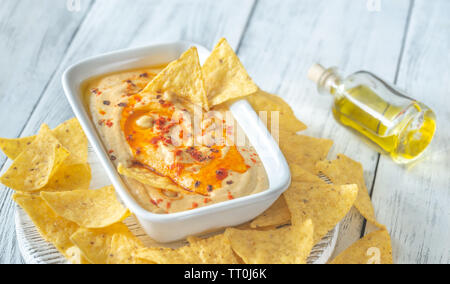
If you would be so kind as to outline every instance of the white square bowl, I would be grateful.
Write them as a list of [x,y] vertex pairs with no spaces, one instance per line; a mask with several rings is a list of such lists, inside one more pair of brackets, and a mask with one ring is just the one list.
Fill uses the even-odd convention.
[[155,214],[146,210],[133,198],[109,157],[83,102],[82,83],[89,78],[118,71],[141,68],[170,62],[177,59],[181,54],[192,46],[196,46],[202,63],[206,60],[210,53],[206,48],[190,42],[174,42],[176,43],[161,44],[112,52],[82,61],[68,68],[63,75],[62,82],[66,96],[71,106],[118,194],[127,207],[134,213],[147,234],[156,241],[165,243],[180,240],[192,235],[227,227],[234,226],[247,222],[258,216],[270,207],[290,185],[291,177],[288,165],[281,151],[264,124],[246,100],[239,101],[232,105],[231,110],[235,118],[244,131],[260,157],[268,176],[270,188],[260,193],[188,211],[169,214]]

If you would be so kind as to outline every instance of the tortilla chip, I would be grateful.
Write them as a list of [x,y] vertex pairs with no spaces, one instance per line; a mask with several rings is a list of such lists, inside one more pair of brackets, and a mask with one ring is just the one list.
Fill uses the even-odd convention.
[[294,163],[300,166],[305,170],[314,173],[316,163],[326,159],[333,144],[332,140],[317,138],[280,131],[280,147],[283,153],[290,164]]
[[209,110],[204,83],[203,76],[199,60],[197,49],[194,46],[187,51],[177,60],[171,63],[152,80],[141,93],[142,95],[153,94],[159,94],[168,92],[188,101],[205,109]]
[[187,246],[180,248],[176,249],[166,248],[141,248],[135,251],[133,256],[137,259],[144,263],[171,264],[198,264],[203,263],[199,253]]
[[355,243],[343,252],[333,260],[330,264],[393,264],[391,240],[389,233],[385,230],[380,230],[367,235],[362,239]]
[[226,40],[222,37],[202,67],[205,80],[205,84],[208,101],[210,106],[215,106],[234,99],[241,98],[254,93],[258,90],[258,88],[250,77],[236,54]]
[[0,179],[3,184],[15,190],[20,191],[29,192],[36,191],[46,186],[51,178],[69,155],[69,151],[63,147],[59,141],[53,135],[47,125],[44,124],[41,129],[37,137],[31,144],[26,147],[25,151],[19,155],[7,171]]
[[80,248],[84,256],[93,264],[130,264],[141,263],[134,258],[131,252],[143,246],[140,240],[138,239],[131,233],[126,225],[122,223],[117,223],[108,227],[99,229],[91,229],[81,228],[74,233],[71,237],[72,242],[78,247]]
[[[272,226],[276,227],[288,224],[291,222],[291,215],[285,200],[284,196],[281,196],[270,208],[251,222],[250,227],[256,229],[264,228]],[[296,164],[291,163],[290,165],[292,178],[292,181],[297,182],[325,184],[325,182],[318,177],[308,172]]]
[[109,186],[96,190],[78,190],[63,192],[41,192],[41,196],[55,213],[60,216],[75,223],[84,228],[103,228],[122,221],[130,215],[129,211],[118,201],[113,187]]
[[73,118],[61,124],[52,131],[55,136],[61,143],[70,153],[70,155],[64,163],[66,165],[83,164],[87,163],[88,159],[88,141],[77,119]]
[[31,144],[36,138],[36,136],[29,136],[31,137],[27,137],[15,139],[0,138],[0,148],[5,154],[9,159],[13,160],[17,158],[24,150],[27,146]]
[[76,224],[56,215],[51,208],[47,205],[45,201],[38,196],[25,195],[17,193],[13,195],[14,201],[20,205],[26,212],[35,225],[41,236],[48,242],[52,243],[63,255],[74,263],[88,263],[80,256],[79,252],[70,239],[70,236],[80,227]]
[[292,181],[298,182],[311,183],[324,183],[324,181],[317,176],[303,169],[302,167],[295,163],[290,163],[289,166],[291,171]]
[[376,221],[375,212],[366,185],[365,185],[363,168],[361,164],[342,154],[339,154],[337,160],[331,161],[323,161],[316,164],[316,172],[321,173],[328,177],[334,184],[357,184],[359,188],[358,196],[354,205],[360,213],[363,216],[371,223],[384,230],[385,226],[380,224]]
[[313,225],[311,220],[306,220],[304,223],[296,226],[286,227],[280,229],[267,231],[240,230],[234,229],[227,229],[225,234],[231,242],[233,250],[243,259],[246,264],[305,264],[308,257],[313,246]]
[[280,226],[285,225],[290,223],[291,219],[291,215],[286,203],[284,196],[280,196],[280,198],[268,209],[266,211],[251,222],[250,227],[254,229],[267,227],[272,226]]
[[[246,98],[247,100],[252,106],[257,113],[263,111],[267,112],[267,125],[269,130],[275,129],[279,129],[279,131],[286,131],[295,133],[307,129],[307,126],[298,120],[290,106],[280,97],[275,95],[270,94],[266,92],[260,90],[253,95]],[[279,122],[275,125],[271,125],[272,117],[272,112],[279,112]]]
[[146,169],[140,168],[127,168],[120,164],[118,166],[118,171],[120,174],[130,178],[132,178],[146,185],[159,189],[163,189],[180,193],[184,193],[184,194],[188,193],[188,192],[172,182],[169,178],[160,176]]
[[89,164],[77,164],[67,165],[64,163],[56,172],[50,179],[48,184],[43,188],[39,191],[49,191],[53,192],[62,191],[68,191],[80,189],[88,189],[90,185],[92,177],[91,168]]
[[187,239],[190,244],[190,248],[195,251],[196,251],[202,261],[201,264],[239,264],[238,260],[231,247],[230,241],[223,234],[209,238],[205,239],[201,239],[193,237],[190,237]]
[[[63,123],[51,131],[55,137],[71,154],[64,162],[66,165],[87,163],[88,155],[88,141],[77,119],[74,118]],[[31,136],[15,139],[10,139],[0,138],[0,148],[8,158],[15,160],[21,153],[25,151],[26,147],[32,143],[36,138],[36,136]]]
[[356,199],[358,193],[358,189],[356,185],[346,185],[342,186],[318,184],[298,183],[293,183],[291,187],[284,194],[288,207],[292,217],[292,224],[302,224],[306,220],[311,219],[314,226],[314,244],[316,244],[343,219],[352,207]]

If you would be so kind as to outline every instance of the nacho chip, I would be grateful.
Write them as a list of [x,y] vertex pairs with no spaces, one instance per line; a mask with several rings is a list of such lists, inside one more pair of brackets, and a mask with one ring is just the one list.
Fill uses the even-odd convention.
[[99,229],[91,229],[81,228],[74,233],[71,237],[71,241],[78,247],[80,248],[84,256],[93,264],[130,264],[141,263],[134,258],[131,252],[143,246],[140,240],[138,239],[131,233],[126,225],[122,223],[117,223],[108,227]]
[[27,137],[15,139],[0,138],[0,148],[5,154],[9,159],[13,160],[17,158],[25,149],[25,148],[33,142],[36,138],[36,136],[29,136],[31,137]]
[[56,172],[50,179],[48,184],[43,188],[39,191],[49,191],[53,192],[62,191],[68,191],[80,189],[88,189],[90,185],[92,176],[90,164],[77,164],[67,165],[64,163]]
[[184,194],[188,193],[188,192],[172,182],[169,178],[160,176],[146,169],[140,168],[127,168],[120,164],[119,163],[118,170],[120,174],[130,178],[132,178],[146,185],[159,189],[163,189],[180,193],[184,193]]
[[355,243],[343,252],[333,260],[330,264],[393,264],[392,250],[391,241],[389,234],[386,230],[380,230],[367,235],[362,239]]
[[193,47],[187,51],[177,60],[171,63],[152,80],[141,93],[142,95],[167,93],[174,94],[177,96],[203,108],[209,110],[204,83],[203,76],[199,60],[197,49]]
[[[55,137],[71,154],[64,162],[66,165],[87,163],[88,153],[88,141],[77,119],[74,118],[63,123],[51,131]],[[10,139],[0,138],[0,148],[8,158],[15,160],[26,148],[29,145],[36,139],[36,136],[31,136],[15,139]]]
[[[251,96],[246,97],[247,100],[252,106],[257,113],[263,111],[267,112],[267,125],[269,130],[275,129],[279,129],[279,131],[286,131],[295,133],[307,129],[307,126],[298,120],[290,106],[280,97],[275,95],[270,94],[266,92],[259,90],[258,92]],[[276,126],[271,124],[272,118],[272,112],[279,112],[279,122]]]
[[134,257],[144,263],[153,264],[151,263],[162,264],[199,264],[203,262],[199,254],[188,246],[187,246],[176,249],[166,248],[141,248],[135,251],[133,255]]
[[20,205],[26,212],[35,225],[41,236],[48,242],[52,243],[63,255],[74,263],[88,263],[81,255],[70,239],[70,236],[79,229],[78,225],[61,217],[57,216],[49,206],[38,196],[34,196],[16,193],[13,196],[14,201]]
[[0,179],[3,184],[15,190],[27,192],[37,191],[47,185],[50,179],[70,154],[53,135],[47,125],[44,124],[41,129],[37,137],[16,159],[8,170]]
[[359,188],[358,196],[354,205],[360,213],[363,216],[371,223],[382,229],[386,227],[376,221],[375,213],[364,179],[363,168],[361,164],[340,153],[336,161],[323,161],[316,164],[316,172],[321,173],[328,177],[334,184],[357,184]]
[[358,193],[358,189],[356,185],[349,185],[341,186],[317,184],[299,183],[293,183],[291,187],[284,194],[288,207],[292,217],[292,225],[305,222],[305,220],[311,219],[314,226],[314,244],[316,244],[343,219],[352,207],[356,199]]
[[65,148],[70,152],[70,156],[65,160],[64,165],[84,164],[88,162],[88,141],[77,119],[73,118],[61,124],[55,128],[52,132]]
[[267,231],[238,230],[230,228],[226,230],[225,234],[231,242],[233,250],[243,259],[246,264],[305,264],[308,257],[313,246],[313,225],[311,220],[306,220],[304,223],[296,226],[286,227],[280,229]]
[[317,138],[280,131],[280,147],[283,153],[290,164],[294,163],[300,166],[305,170],[314,173],[316,163],[326,159],[333,144],[332,140]]
[[236,54],[226,40],[223,37],[218,43],[202,67],[205,80],[205,84],[209,105],[212,106],[218,105],[231,100],[247,96],[256,92],[258,88],[250,77]]
[[60,216],[75,223],[84,228],[103,228],[122,221],[128,217],[130,213],[117,199],[114,188],[110,186],[95,190],[78,190],[63,192],[41,192],[41,196],[55,213]]
[[222,234],[206,239],[201,239],[193,237],[190,237],[187,239],[190,244],[190,248],[197,252],[203,264],[239,264],[238,259],[232,250],[230,241]]
[[303,169],[302,167],[295,163],[290,163],[289,166],[291,171],[292,181],[298,182],[311,183],[324,183],[324,181],[317,176]]
[[254,220],[251,222],[250,227],[254,229],[267,227],[272,226],[279,226],[289,224],[291,220],[291,215],[286,203],[284,196],[280,196],[280,198],[268,209]]

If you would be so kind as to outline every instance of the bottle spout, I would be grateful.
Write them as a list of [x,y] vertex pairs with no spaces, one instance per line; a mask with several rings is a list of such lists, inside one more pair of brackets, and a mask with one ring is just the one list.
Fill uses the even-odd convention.
[[328,70],[321,65],[317,63],[313,64],[315,65],[312,65],[308,72],[308,79],[316,83],[317,84],[319,84],[320,80],[324,74]]

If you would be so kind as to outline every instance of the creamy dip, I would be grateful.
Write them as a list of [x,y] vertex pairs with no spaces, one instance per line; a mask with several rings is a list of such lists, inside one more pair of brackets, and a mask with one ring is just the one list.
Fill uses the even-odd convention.
[[130,192],[143,207],[152,212],[164,214],[185,211],[261,192],[268,188],[268,179],[264,168],[254,149],[245,137],[243,145],[235,146],[230,140],[240,128],[234,120],[228,117],[224,107],[213,109],[211,113],[198,115],[202,109],[182,100],[174,93],[160,93],[150,96],[140,94],[146,86],[165,66],[158,66],[143,69],[120,72],[91,79],[84,83],[85,99],[92,119],[111,159],[117,166],[121,164],[128,168],[138,168],[165,178],[180,190],[172,190],[150,186],[128,177],[123,178]]

